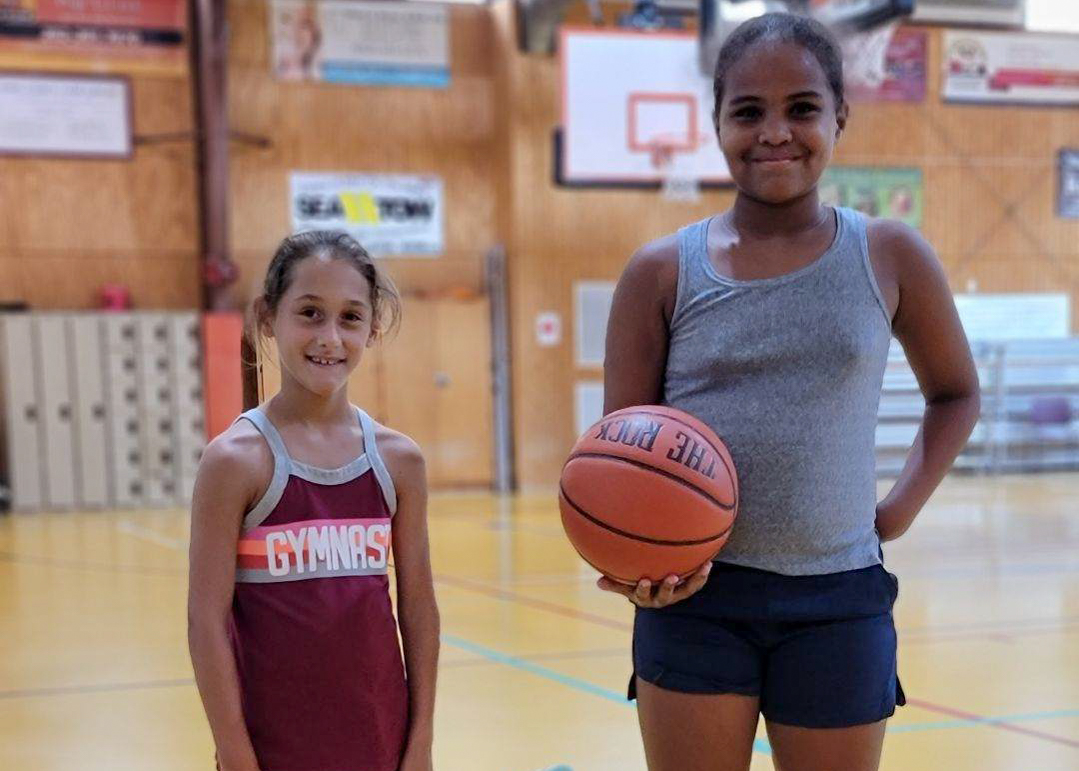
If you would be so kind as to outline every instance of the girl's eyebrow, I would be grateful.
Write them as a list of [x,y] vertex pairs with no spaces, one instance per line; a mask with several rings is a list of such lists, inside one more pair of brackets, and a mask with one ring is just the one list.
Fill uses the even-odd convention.
[[[738,96],[731,99],[729,103],[732,107],[745,103],[763,102],[763,98],[759,96],[746,94]],[[823,98],[821,93],[811,90],[794,93],[788,96],[786,100],[791,101],[806,98]]]
[[[314,294],[309,293],[300,296],[295,299],[298,301],[310,300],[317,301],[322,301],[323,298]],[[362,300],[350,299],[345,301],[346,306],[347,305],[365,308],[369,305]]]

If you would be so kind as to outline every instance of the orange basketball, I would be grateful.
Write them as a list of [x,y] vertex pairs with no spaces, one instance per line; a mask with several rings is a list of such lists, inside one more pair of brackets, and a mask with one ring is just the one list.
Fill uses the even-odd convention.
[[609,578],[633,585],[643,577],[657,582],[673,574],[684,578],[713,557],[726,542],[737,512],[738,488],[733,462],[726,447],[712,430],[693,416],[672,408],[660,406],[636,406],[613,412],[596,423],[578,440],[562,471],[559,498],[562,522],[569,539],[583,559]]

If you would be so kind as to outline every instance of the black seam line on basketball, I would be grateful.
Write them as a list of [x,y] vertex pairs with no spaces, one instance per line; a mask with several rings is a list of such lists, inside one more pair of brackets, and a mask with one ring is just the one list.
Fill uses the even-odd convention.
[[[634,413],[649,415],[662,418],[673,421],[690,429],[699,434],[698,429],[690,424],[674,416],[668,414],[634,408]],[[735,483],[735,503],[731,506],[731,510],[737,507],[738,501],[737,478],[735,470],[729,465],[721,453],[716,452],[716,454],[728,473],[728,477]],[[606,415],[603,420],[605,420],[611,416]]]
[[602,458],[635,466],[655,473],[670,479],[694,491],[725,511],[731,511],[735,509],[735,504],[727,504],[720,501],[706,491],[686,480],[670,472],[636,460],[610,454],[594,452],[573,453],[567,460],[567,464],[577,458]]
[[720,533],[702,539],[684,540],[671,540],[655,539],[635,534],[622,530],[591,515],[585,511],[569,497],[564,488],[560,484],[560,493],[569,505],[579,514],[587,520],[600,527],[614,533],[630,539],[661,546],[689,546],[705,544],[719,539],[728,534],[731,529],[730,525]]

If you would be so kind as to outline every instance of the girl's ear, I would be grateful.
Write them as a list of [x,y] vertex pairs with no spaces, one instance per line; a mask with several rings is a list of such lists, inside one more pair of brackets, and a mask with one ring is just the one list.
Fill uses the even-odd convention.
[[273,338],[272,315],[269,311],[264,297],[258,297],[254,303],[254,310],[255,324],[258,331],[261,335],[267,338]]
[[844,100],[839,106],[836,113],[837,123],[836,139],[838,140],[845,129],[849,115],[849,104]]

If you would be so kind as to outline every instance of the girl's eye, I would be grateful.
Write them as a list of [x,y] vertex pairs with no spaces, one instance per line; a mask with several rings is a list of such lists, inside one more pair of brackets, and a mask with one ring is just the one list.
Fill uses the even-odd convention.
[[347,322],[356,324],[362,322],[362,316],[354,313],[347,313],[343,316]]
[[313,307],[305,307],[300,311],[300,315],[309,318],[314,318],[321,314],[318,309]]
[[736,119],[743,120],[751,120],[760,116],[761,110],[757,107],[744,107],[735,111],[734,116]]
[[800,102],[793,105],[791,109],[791,113],[797,116],[806,117],[814,114],[820,111],[820,108],[815,104],[808,102]]

